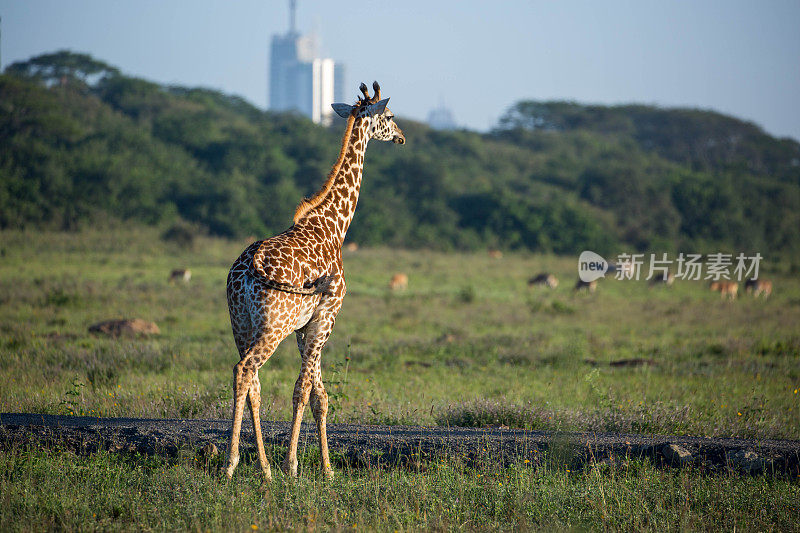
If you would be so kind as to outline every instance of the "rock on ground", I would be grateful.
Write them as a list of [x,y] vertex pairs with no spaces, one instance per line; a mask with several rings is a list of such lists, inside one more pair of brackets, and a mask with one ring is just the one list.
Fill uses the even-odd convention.
[[116,337],[124,335],[144,335],[159,334],[160,330],[156,324],[139,318],[131,319],[118,319],[105,321],[93,325],[88,328],[89,332],[94,333],[99,333]]

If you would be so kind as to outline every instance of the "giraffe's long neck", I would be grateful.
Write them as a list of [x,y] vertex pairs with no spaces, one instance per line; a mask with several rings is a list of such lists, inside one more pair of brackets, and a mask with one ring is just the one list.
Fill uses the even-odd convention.
[[301,203],[295,215],[295,224],[302,223],[320,229],[340,247],[354,215],[360,191],[365,150],[369,139],[367,134],[368,122],[358,119],[352,119],[354,124],[349,123],[342,145],[342,151],[324,186],[311,198]]

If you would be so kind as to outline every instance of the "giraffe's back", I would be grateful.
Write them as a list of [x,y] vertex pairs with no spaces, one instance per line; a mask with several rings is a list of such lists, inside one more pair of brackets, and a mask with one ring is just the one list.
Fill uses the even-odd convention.
[[287,335],[305,325],[311,318],[314,310],[319,303],[321,295],[304,295],[275,290],[265,285],[262,280],[266,279],[299,287],[304,285],[307,278],[316,279],[319,267],[300,260],[286,242],[278,237],[255,242],[246,248],[233,264],[227,277],[227,297],[232,328],[238,350],[242,356],[247,348],[265,328],[282,339]]

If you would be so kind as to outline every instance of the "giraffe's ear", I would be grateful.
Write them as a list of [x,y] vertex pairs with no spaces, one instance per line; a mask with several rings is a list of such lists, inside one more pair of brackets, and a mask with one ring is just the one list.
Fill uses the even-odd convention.
[[347,104],[339,103],[331,104],[333,109],[340,117],[344,118],[348,118],[354,108],[353,106]]
[[369,106],[369,111],[370,115],[379,115],[384,113],[388,102],[390,98],[386,98],[375,103]]

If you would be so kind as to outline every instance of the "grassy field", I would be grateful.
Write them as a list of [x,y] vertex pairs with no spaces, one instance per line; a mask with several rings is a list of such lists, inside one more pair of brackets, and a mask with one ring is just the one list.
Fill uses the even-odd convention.
[[[589,430],[800,439],[800,282],[785,264],[762,263],[762,277],[772,279],[776,289],[769,300],[747,298],[725,303],[702,282],[677,282],[672,288],[649,288],[646,282],[602,280],[595,295],[572,293],[578,258],[519,254],[493,259],[486,255],[363,249],[345,256],[349,293],[322,361],[334,422],[406,424],[494,425],[559,430]],[[0,529],[140,529],[361,528],[400,529],[550,528],[795,530],[800,497],[797,480],[705,476],[687,471],[659,471],[642,464],[572,473],[557,468],[471,469],[449,462],[424,471],[347,471],[327,485],[308,472],[297,484],[281,480],[261,488],[247,459],[231,484],[220,481],[210,467],[192,459],[123,458],[108,454],[77,458],[66,452],[45,452],[34,446],[2,451]],[[227,316],[224,289],[227,268],[246,243],[198,238],[190,249],[163,242],[153,230],[121,230],[114,233],[0,233],[0,403],[2,411],[149,417],[230,417],[232,368],[237,360]],[[264,419],[288,420],[299,360],[293,339],[288,339],[261,370]],[[107,319],[135,317],[157,322],[160,336],[112,339],[87,333],[88,325]],[[557,290],[528,288],[527,278],[542,270],[554,272],[562,282]],[[392,294],[386,287],[393,272],[408,273],[409,289]],[[172,268],[191,268],[193,276],[189,285],[167,283]],[[613,367],[612,361],[643,359],[646,364]]]
[[[434,464],[421,473],[402,470],[341,470],[333,482],[325,482],[315,473],[290,481],[280,476],[270,484],[261,484],[257,466],[250,461],[240,466],[232,482],[221,480],[216,470],[189,456],[173,462],[157,457],[132,457],[103,453],[84,458],[67,452],[57,454],[28,449],[0,454],[0,527],[4,531],[58,530],[166,530],[202,530],[237,531],[298,529],[303,530],[432,531],[455,530],[620,530],[685,531],[690,530],[797,531],[800,493],[797,483],[763,477],[701,476],[687,470],[658,471],[649,463],[630,462],[613,469],[594,467],[576,473],[560,468],[467,468],[452,462]],[[300,457],[307,464],[310,456]]]

